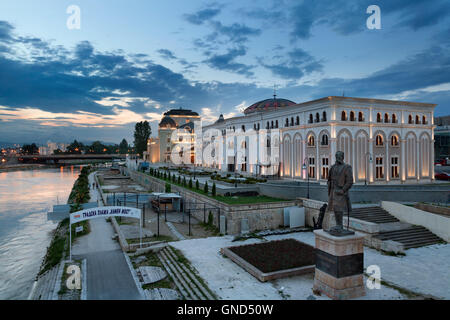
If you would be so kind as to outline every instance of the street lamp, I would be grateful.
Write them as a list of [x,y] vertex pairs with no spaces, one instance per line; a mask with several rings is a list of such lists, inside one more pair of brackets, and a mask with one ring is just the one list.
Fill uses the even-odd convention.
[[[367,152],[365,155],[366,160],[365,173],[365,186],[367,186],[367,168],[370,163],[372,163],[372,157],[370,152]],[[369,161],[367,161],[367,160],[369,156]]]
[[309,164],[308,159],[306,156],[303,163],[303,170],[306,170],[307,174],[307,198],[308,200],[310,196],[309,191]]

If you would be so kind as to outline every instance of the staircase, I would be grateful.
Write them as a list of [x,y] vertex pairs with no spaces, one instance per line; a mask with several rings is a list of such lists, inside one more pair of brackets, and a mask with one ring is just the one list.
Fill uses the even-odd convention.
[[193,271],[184,264],[180,262],[172,247],[168,245],[158,252],[158,257],[166,270],[173,280],[178,289],[185,299],[190,300],[214,300],[216,299],[206,286],[198,280],[200,279],[195,275]]
[[56,281],[58,281],[58,273],[60,265],[58,265],[51,269],[46,272],[37,279],[37,284],[31,297],[29,298],[32,300],[53,300],[53,297]]
[[441,243],[444,241],[424,227],[418,226],[414,226],[405,229],[393,231],[385,232],[381,232],[377,235],[373,237],[382,241],[390,240],[398,242],[402,244],[405,249],[415,248],[425,246]]
[[386,223],[399,222],[399,220],[382,208],[377,206],[367,207],[353,208],[350,214],[350,218],[355,218],[361,220],[379,224]]

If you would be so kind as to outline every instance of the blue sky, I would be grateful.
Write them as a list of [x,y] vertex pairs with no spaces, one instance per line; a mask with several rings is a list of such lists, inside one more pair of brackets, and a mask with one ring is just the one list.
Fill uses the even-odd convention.
[[[199,112],[205,121],[214,121],[222,112],[226,117],[240,115],[240,109],[262,99],[270,98],[276,84],[278,96],[300,102],[332,95],[380,98],[437,103],[436,115],[450,114],[450,2],[445,0],[366,0],[218,1],[70,0],[15,1],[3,0],[0,5],[0,141],[21,142],[70,141],[74,139],[118,142],[124,137],[131,142],[134,123],[145,119],[151,122],[154,136],[162,113],[172,108],[185,107]],[[374,3],[381,8],[381,30],[369,30],[366,26],[366,8]],[[81,11],[81,30],[69,30],[65,24],[69,16],[66,11],[70,5],[77,5]]]

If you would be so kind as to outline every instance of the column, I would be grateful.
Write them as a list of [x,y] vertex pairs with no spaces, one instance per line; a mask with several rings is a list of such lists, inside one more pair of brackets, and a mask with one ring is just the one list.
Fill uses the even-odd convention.
[[385,152],[385,165],[384,163],[385,171],[385,179],[388,183],[390,180],[390,167],[389,150],[389,141],[386,141],[385,146],[386,151]]
[[430,161],[429,165],[430,169],[429,168],[430,176],[431,181],[433,181],[435,179],[434,174],[434,145],[435,141],[433,140],[431,140],[430,150],[429,161]]
[[[302,148],[303,152],[302,157],[303,155],[302,164],[302,169],[301,178],[303,179],[307,179],[307,168],[305,172],[304,173],[303,168],[304,161],[307,155],[306,154],[306,140],[304,139],[302,139]],[[302,138],[304,136],[303,134]]]
[[417,138],[416,143],[416,169],[415,174],[416,172],[416,179],[419,180],[420,180],[420,161],[420,138]]
[[405,182],[406,178],[406,159],[405,153],[406,143],[406,139],[400,139],[401,153],[401,166],[400,170],[401,174],[401,181],[404,182]]
[[370,157],[373,157],[372,158],[372,162],[370,162],[370,158],[368,160],[367,158],[369,172],[368,183],[370,183],[374,181],[374,167],[375,159],[373,151],[373,139],[370,138],[369,141],[369,149]]
[[320,179],[320,166],[319,151],[319,142],[317,138],[316,145],[316,164],[315,168],[316,170],[316,180],[319,181]]
[[356,182],[356,139],[352,137],[352,160],[353,178],[353,182]]

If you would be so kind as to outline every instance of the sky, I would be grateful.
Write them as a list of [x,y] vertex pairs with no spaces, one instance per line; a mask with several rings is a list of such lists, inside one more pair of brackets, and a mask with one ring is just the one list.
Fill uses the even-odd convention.
[[[435,116],[450,115],[450,1],[446,0],[256,0],[250,1],[120,0],[1,0],[0,5],[0,142],[21,143],[69,142],[75,140],[119,143],[124,137],[132,143],[135,122],[149,120],[153,136],[157,136],[157,126],[164,112],[174,108],[183,108],[197,111],[205,122],[215,121],[221,113],[226,118],[241,115],[244,108],[258,101],[272,97],[275,88],[278,97],[292,100],[298,103],[333,95],[436,103]],[[366,13],[370,4],[380,7],[381,29],[368,29],[366,22],[373,12]]]

